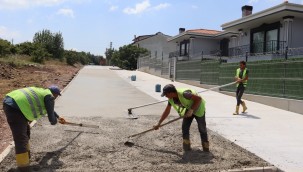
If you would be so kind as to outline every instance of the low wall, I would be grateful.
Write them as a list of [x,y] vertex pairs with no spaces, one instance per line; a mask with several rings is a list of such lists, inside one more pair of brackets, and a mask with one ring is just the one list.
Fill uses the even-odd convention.
[[[248,94],[244,93],[244,94],[242,98],[246,100],[250,100],[251,101],[261,103],[270,106],[285,110],[301,114],[303,114],[303,102],[302,100],[298,100],[282,98],[265,96]],[[208,89],[213,87],[217,87],[219,85],[208,85],[200,84],[199,81],[179,80],[177,81],[180,82],[188,84],[199,87]],[[235,97],[235,92],[220,91],[220,93],[221,93]]]

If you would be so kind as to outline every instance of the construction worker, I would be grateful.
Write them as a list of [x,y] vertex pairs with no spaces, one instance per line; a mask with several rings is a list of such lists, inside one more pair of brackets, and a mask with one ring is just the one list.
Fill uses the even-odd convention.
[[29,171],[30,157],[29,138],[30,140],[30,128],[29,123],[33,121],[38,119],[47,113],[51,125],[56,125],[58,117],[59,123],[65,124],[64,118],[59,117],[54,110],[54,103],[56,98],[61,95],[60,90],[57,86],[53,85],[46,89],[42,88],[33,87],[29,87],[15,90],[7,94],[3,102],[3,109],[6,115],[7,120],[9,125],[12,132],[13,138],[15,145],[15,149],[17,166],[20,171]]
[[176,89],[174,85],[168,84],[163,88],[162,97],[165,96],[168,98],[168,103],[158,123],[154,127],[155,130],[159,129],[161,124],[167,117],[170,114],[171,106],[176,110],[183,119],[182,125],[183,143],[183,151],[190,151],[191,149],[190,136],[190,132],[189,134],[191,124],[194,118],[195,118],[198,124],[198,128],[200,133],[201,140],[203,151],[209,152],[209,144],[206,125],[205,114],[205,101],[199,95],[195,90],[189,89],[184,89],[180,88]]
[[236,87],[237,87],[236,92],[236,97],[237,101],[236,110],[233,114],[234,115],[238,115],[239,113],[239,109],[241,103],[243,109],[242,112],[243,114],[247,109],[245,102],[241,100],[242,96],[247,85],[248,77],[248,69],[246,67],[246,63],[245,61],[241,61],[240,64],[240,66],[236,71],[235,81],[237,82]]

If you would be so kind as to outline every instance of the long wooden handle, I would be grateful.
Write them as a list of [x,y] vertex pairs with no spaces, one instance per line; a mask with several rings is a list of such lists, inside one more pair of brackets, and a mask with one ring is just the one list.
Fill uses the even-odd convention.
[[[127,137],[129,138],[144,134],[146,133],[154,130],[154,128],[147,130],[140,133],[138,133]],[[182,118],[183,117],[180,117],[176,118],[172,120],[160,125],[159,128],[163,126],[167,125],[176,121]]]
[[95,125],[91,125],[79,123],[75,123],[69,122],[66,121],[64,124],[75,126],[85,127],[94,128],[99,128],[99,126]]
[[[131,114],[133,113],[131,113],[132,109],[134,109],[139,108],[152,105],[168,101],[169,100],[164,100],[160,101],[151,103],[138,106],[134,107],[128,109],[128,113]],[[200,93],[212,90],[221,88],[235,84],[237,82],[232,82],[227,84],[214,87],[198,92],[199,93]]]

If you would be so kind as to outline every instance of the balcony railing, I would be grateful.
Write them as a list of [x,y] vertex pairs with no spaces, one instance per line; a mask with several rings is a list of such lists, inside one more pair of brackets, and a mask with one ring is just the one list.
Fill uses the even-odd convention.
[[245,53],[250,51],[250,46],[249,44],[247,45],[239,46],[237,47],[229,48],[228,55],[230,57],[237,56],[241,56],[247,54]]
[[[261,42],[245,45],[234,47],[228,49],[228,57],[230,57],[245,56],[247,52],[249,55],[266,54],[285,54],[286,48],[286,41],[270,41],[266,42]],[[205,56],[218,57],[222,58],[221,50],[216,49],[216,50],[209,51],[209,53],[203,53],[203,50],[197,54],[180,53],[180,51],[176,51],[169,53],[169,57],[184,57],[199,58]]]
[[261,42],[253,43],[251,47],[252,49],[251,53],[258,54],[262,53],[265,54],[281,54],[285,52],[286,46],[286,41],[276,41],[272,40],[274,41]]
[[266,42],[259,42],[251,44],[241,46],[230,48],[229,49],[229,53],[228,53],[230,57],[237,56],[242,56],[246,54],[246,52],[247,52],[252,55],[257,54],[282,54],[285,52],[286,48],[286,41],[270,41]]

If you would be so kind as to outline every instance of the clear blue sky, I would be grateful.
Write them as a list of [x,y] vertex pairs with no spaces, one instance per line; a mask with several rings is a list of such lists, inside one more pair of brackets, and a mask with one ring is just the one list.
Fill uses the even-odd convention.
[[[90,52],[95,55],[104,55],[105,49],[108,48],[111,41],[113,44],[113,48],[117,49],[121,46],[131,43],[134,36],[153,34],[160,32],[172,36],[177,35],[180,27],[188,29],[208,29],[221,30],[221,24],[241,18],[241,7],[244,5],[253,5],[253,13],[261,11],[284,2],[284,0],[0,0],[0,38],[11,41],[15,44],[32,40],[35,33],[47,29],[54,33],[61,32],[65,43],[64,48],[68,50],[73,49],[80,51]],[[302,4],[303,0],[289,0],[288,2],[293,3]]]

